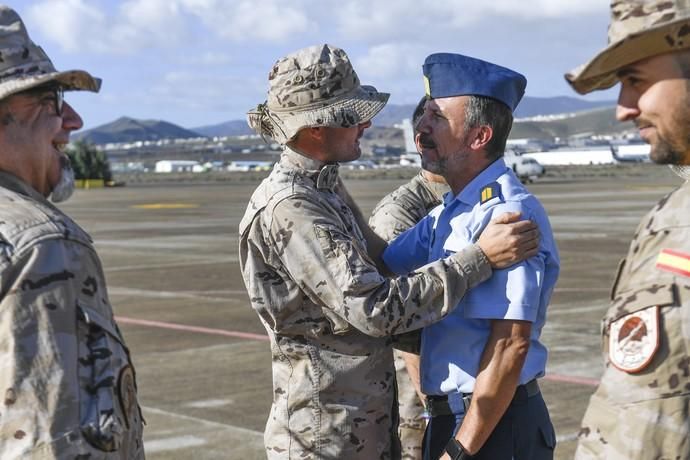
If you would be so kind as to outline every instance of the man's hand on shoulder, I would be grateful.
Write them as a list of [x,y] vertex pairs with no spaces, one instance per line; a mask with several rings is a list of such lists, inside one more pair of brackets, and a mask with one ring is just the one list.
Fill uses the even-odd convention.
[[505,268],[537,254],[539,247],[539,230],[535,223],[529,220],[519,220],[521,214],[517,212],[506,212],[491,220],[480,236],[478,243],[493,268]]

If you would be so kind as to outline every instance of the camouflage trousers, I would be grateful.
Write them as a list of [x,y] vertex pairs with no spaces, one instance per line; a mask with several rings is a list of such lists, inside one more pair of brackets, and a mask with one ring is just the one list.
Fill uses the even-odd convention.
[[690,395],[656,399],[616,406],[595,394],[592,397],[582,423],[582,429],[575,457],[576,460],[642,460],[657,459],[661,460],[690,459]]
[[426,422],[422,416],[424,409],[415,390],[414,386],[407,371],[402,355],[398,350],[394,349],[395,364],[398,393],[399,415],[399,434],[402,450],[402,460],[422,460],[422,441],[426,426]]

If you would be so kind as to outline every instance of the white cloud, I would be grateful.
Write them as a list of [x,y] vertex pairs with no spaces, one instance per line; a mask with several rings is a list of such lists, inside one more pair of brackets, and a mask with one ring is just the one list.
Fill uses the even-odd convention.
[[[430,41],[437,40],[439,36],[451,35],[478,22],[482,22],[499,28],[502,21],[512,18],[526,20],[535,20],[565,18],[570,16],[594,13],[607,14],[608,5],[600,0],[581,0],[575,1],[553,0],[530,0],[526,1],[506,0],[479,1],[475,0],[441,0],[425,2],[414,0],[397,0],[385,2],[372,2],[372,0],[343,0],[338,7],[339,14],[335,16],[341,35],[349,37],[357,37],[361,40],[377,40],[385,37],[389,40],[394,37],[402,39],[413,37],[422,41]],[[487,29],[485,33],[491,33],[492,29]]]
[[302,2],[287,2],[283,0],[264,0],[260,2],[253,0],[179,0],[191,14],[196,14],[216,35],[235,41],[245,42],[253,40],[276,42],[307,31],[310,24],[305,12],[308,8],[303,8]]
[[314,26],[308,19],[304,9],[281,0],[264,0],[260,4],[251,0],[130,0],[120,3],[115,10],[107,11],[104,1],[68,0],[41,0],[28,8],[28,16],[48,39],[56,43],[66,52],[82,52],[86,50],[98,53],[129,54],[148,48],[170,49],[181,44],[195,45],[198,39],[211,34],[231,42],[245,42],[258,41],[274,43],[299,34]]
[[28,16],[48,39],[57,43],[64,51],[71,52],[91,51],[98,53],[131,54],[149,46],[161,46],[166,47],[177,44],[187,36],[186,25],[176,4],[162,0],[130,0],[120,4],[117,10],[113,12],[109,11],[101,4],[94,2],[87,4],[85,0],[45,0],[32,5],[28,11]]
[[[28,10],[28,19],[37,25],[48,39],[58,44],[65,50],[71,52],[78,51],[86,47],[96,51],[105,51],[105,47],[97,37],[104,31],[106,20],[105,15],[100,9],[87,4],[84,0],[51,0],[32,5]],[[33,37],[33,32],[29,32]]]
[[416,74],[420,74],[421,70],[421,64],[424,57],[424,47],[413,43],[400,42],[398,43],[388,43],[370,47],[367,54],[360,58],[355,60],[355,66],[359,74],[378,79],[389,78],[396,78],[403,75]]

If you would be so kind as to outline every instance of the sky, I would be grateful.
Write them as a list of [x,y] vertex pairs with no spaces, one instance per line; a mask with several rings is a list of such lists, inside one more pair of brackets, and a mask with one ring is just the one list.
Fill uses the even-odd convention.
[[[605,46],[610,5],[604,0],[159,0],[22,0],[9,3],[22,16],[33,41],[44,48],[58,70],[83,69],[104,80],[100,93],[68,93],[67,99],[81,114],[87,129],[127,116],[140,119],[162,119],[190,129],[243,118],[247,111],[266,99],[268,71],[278,58],[306,46],[328,43],[346,50],[362,83],[376,86],[381,91],[391,93],[390,104],[415,104],[423,93],[421,66],[427,55],[436,52],[453,52],[480,58],[520,71],[528,78],[526,94],[533,97],[576,96],[562,77],[565,72],[590,59]],[[616,92],[611,90],[586,96],[591,100],[615,100]]]

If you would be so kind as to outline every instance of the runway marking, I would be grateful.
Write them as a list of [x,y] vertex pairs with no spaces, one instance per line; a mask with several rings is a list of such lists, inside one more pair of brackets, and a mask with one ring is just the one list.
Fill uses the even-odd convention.
[[599,385],[599,380],[581,377],[563,375],[559,374],[546,374],[543,378],[548,381],[568,383],[578,384],[588,386],[595,386],[595,387]]
[[[142,406],[145,412],[149,412],[154,414],[172,417],[205,425],[210,427],[233,431],[243,433],[252,436],[263,438],[263,433],[258,431],[236,426],[208,420],[196,417],[176,413],[147,406]],[[146,445],[148,452],[148,442]]]
[[194,436],[177,436],[175,437],[165,438],[161,439],[147,440],[145,444],[146,453],[159,452],[182,449],[184,448],[201,446],[208,443],[205,439]]
[[[183,324],[132,318],[120,316],[114,317],[118,323],[174,330],[224,336],[251,340],[268,341],[269,337],[265,335],[205,327],[187,325]],[[547,374],[543,379],[548,381],[578,384],[588,386],[598,386],[599,381],[595,379],[557,374]]]
[[227,399],[211,399],[209,400],[205,400],[195,401],[184,404],[186,407],[199,408],[210,408],[221,407],[232,403],[232,401]]
[[161,291],[119,287],[115,286],[109,288],[110,293],[116,295],[130,295],[142,297],[157,298],[180,298],[211,301],[214,302],[229,302],[233,300],[231,298],[215,297],[206,296],[182,291]]
[[557,435],[556,438],[557,443],[573,441],[578,439],[579,435],[579,433],[575,432],[563,435]]
[[152,203],[148,204],[133,205],[129,207],[131,208],[144,209],[183,209],[198,208],[199,206],[198,204],[184,203]]
[[[107,271],[112,272],[136,270],[147,270],[164,268],[184,267],[198,265],[205,265],[224,264],[233,262],[232,258],[224,257],[217,260],[203,260],[179,262],[161,263],[157,264],[139,265],[126,265],[122,266],[108,267]],[[239,292],[246,292],[246,290],[236,291]]]
[[141,319],[119,316],[115,316],[116,321],[123,324],[128,324],[140,326],[154,327],[158,328],[215,335],[253,340],[268,341],[269,337],[264,335],[219,329],[196,326],[174,323]]

